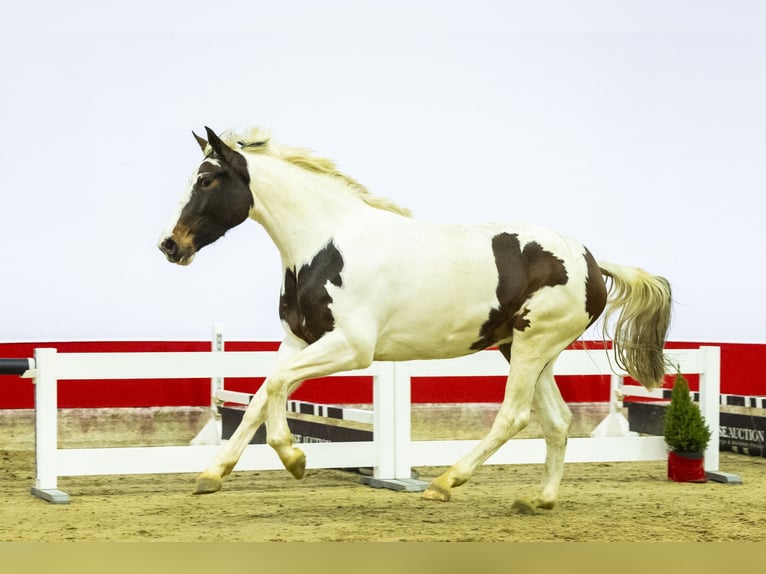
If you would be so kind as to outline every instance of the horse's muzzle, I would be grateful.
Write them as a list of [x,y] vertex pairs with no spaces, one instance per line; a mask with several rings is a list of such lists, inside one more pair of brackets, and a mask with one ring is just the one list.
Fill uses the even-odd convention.
[[188,265],[193,260],[194,253],[186,253],[172,237],[167,237],[159,243],[158,247],[170,262],[182,265]]

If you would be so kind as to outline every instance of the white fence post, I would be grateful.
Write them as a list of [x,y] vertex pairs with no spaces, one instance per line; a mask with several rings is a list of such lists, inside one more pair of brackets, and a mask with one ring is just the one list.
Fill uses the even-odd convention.
[[596,427],[591,433],[592,438],[637,436],[638,433],[629,430],[629,423],[623,413],[623,397],[622,392],[623,380],[623,376],[615,373],[610,376],[610,390],[609,413]]
[[[218,409],[218,393],[223,390],[224,384],[224,378],[219,376],[213,376],[211,379],[211,395],[210,418],[196,436],[191,440],[190,444],[195,445],[218,445],[222,443],[222,422],[220,413]],[[211,344],[211,353],[220,353],[224,352],[224,345],[223,324],[219,322],[213,324],[213,330]]]
[[[224,345],[223,324],[219,322],[213,324],[213,335],[211,343],[211,352],[224,352]],[[223,377],[211,377],[211,406],[214,412],[217,413],[216,396],[218,391],[223,388]]]
[[720,436],[720,347],[703,346],[699,348],[702,355],[703,368],[699,378],[699,406],[705,420],[711,431],[710,441],[704,454],[704,464],[706,472],[715,472],[719,470],[720,455],[719,450]]
[[53,503],[69,503],[69,496],[58,489],[57,479],[58,421],[57,416],[58,404],[56,364],[57,352],[56,348],[41,348],[35,350],[36,373],[35,382],[35,445],[36,469],[35,484],[31,489],[32,494]]
[[411,378],[406,363],[392,363],[394,371],[394,417],[395,421],[394,438],[395,449],[394,456],[394,477],[398,480],[410,480],[412,471],[410,465],[409,446],[411,439]]
[[416,492],[425,490],[428,483],[411,478],[410,454],[411,436],[411,383],[410,374],[405,363],[384,362],[377,365],[376,373],[373,378],[373,405],[375,464],[373,477],[362,477],[361,482],[373,487]]
[[395,478],[395,452],[396,446],[394,440],[396,428],[396,419],[395,380],[393,363],[387,362],[379,364],[373,379],[373,409],[374,415],[373,437],[376,452],[375,457],[374,478],[381,480],[391,479]]

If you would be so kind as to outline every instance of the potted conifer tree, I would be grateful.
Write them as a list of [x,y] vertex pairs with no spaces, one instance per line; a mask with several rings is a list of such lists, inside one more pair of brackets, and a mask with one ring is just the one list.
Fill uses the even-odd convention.
[[706,477],[704,469],[704,452],[710,440],[711,433],[703,418],[698,406],[692,400],[687,379],[678,371],[674,383],[670,403],[666,411],[664,421],[664,438],[670,449],[668,459],[668,479],[679,482],[706,482]]

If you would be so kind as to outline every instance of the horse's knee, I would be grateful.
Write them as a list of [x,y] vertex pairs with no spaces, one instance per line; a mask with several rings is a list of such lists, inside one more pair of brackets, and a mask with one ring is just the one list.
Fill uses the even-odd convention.
[[265,382],[266,391],[268,396],[274,396],[280,393],[285,387],[285,382],[280,379],[272,377],[269,377]]

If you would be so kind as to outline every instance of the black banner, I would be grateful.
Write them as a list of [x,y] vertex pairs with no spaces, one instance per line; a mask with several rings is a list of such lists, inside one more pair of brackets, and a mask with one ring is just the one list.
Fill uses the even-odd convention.
[[[288,412],[288,422],[291,432],[296,443],[352,442],[367,442],[373,440],[373,431],[342,426],[333,423],[333,419],[327,419],[327,423],[310,421],[290,417]],[[221,407],[219,410],[221,414],[222,424],[222,439],[229,439],[243,418],[244,408],[230,407]],[[262,424],[249,444],[266,444],[266,427]]]
[[720,413],[720,451],[731,451],[754,456],[766,457],[766,417],[729,413]]

